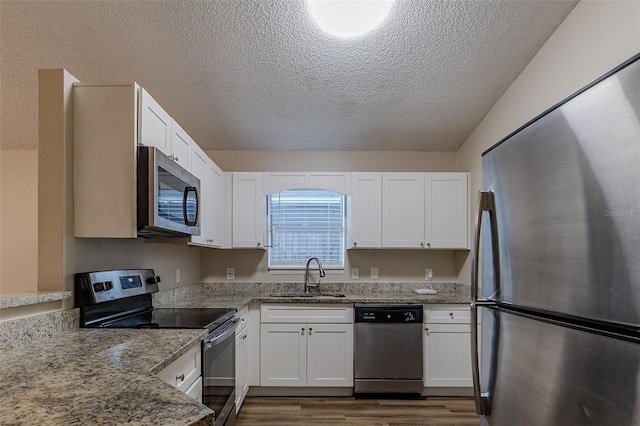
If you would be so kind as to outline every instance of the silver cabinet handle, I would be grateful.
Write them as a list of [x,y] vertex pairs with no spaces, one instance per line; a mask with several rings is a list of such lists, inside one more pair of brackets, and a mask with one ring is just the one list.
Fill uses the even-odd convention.
[[309,333],[307,334],[311,335],[312,334],[312,330],[314,329],[310,328],[309,329]]
[[420,245],[423,249],[424,247],[424,242],[420,242]]
[[353,247],[356,248],[357,246],[357,242],[353,242]]
[[454,313],[452,312],[449,313],[451,319],[456,319],[454,317]]
[[478,298],[478,269],[481,229],[483,212],[488,211],[490,220],[491,238],[493,260],[494,276],[497,291],[500,287],[499,264],[499,254],[497,224],[494,193],[490,191],[479,191],[477,213],[475,223],[475,233],[474,244],[472,250],[471,305],[471,328],[470,333],[471,337],[472,357],[472,373],[476,412],[481,415],[486,415],[490,414],[490,409],[491,389],[481,395],[479,368],[478,321],[478,307],[485,307],[496,306],[495,302]]
[[184,373],[178,376],[176,376],[176,380],[183,381],[184,381],[185,377]]
[[305,328],[303,326],[301,329],[301,335],[304,335]]

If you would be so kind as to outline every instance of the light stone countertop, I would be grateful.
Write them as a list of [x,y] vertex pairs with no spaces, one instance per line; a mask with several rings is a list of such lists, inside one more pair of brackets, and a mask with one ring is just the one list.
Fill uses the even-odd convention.
[[36,292],[9,293],[0,294],[0,309],[43,303],[68,299],[72,296],[72,291],[40,291]]
[[[31,344],[0,351],[0,425],[81,425],[90,424],[113,425],[212,425],[213,411],[162,381],[156,374],[192,347],[199,344],[206,334],[206,330],[164,329],[160,330],[112,329],[81,329],[65,334],[40,339]],[[438,293],[434,295],[417,295],[412,289],[425,287],[425,283],[400,283],[322,284],[320,293],[342,294],[346,297],[272,297],[273,294],[302,293],[301,284],[241,283],[207,283],[166,291],[154,297],[154,306],[193,307],[225,307],[238,309],[252,302],[273,303],[381,303],[468,304],[470,300],[469,286],[453,283],[431,283]]]
[[[326,297],[322,296],[304,297],[301,284],[293,283],[288,284],[276,283],[218,283],[201,285],[193,289],[154,300],[154,306],[189,307],[234,308],[238,309],[251,302],[270,303],[338,303],[342,304],[365,303],[396,304],[470,304],[470,286],[456,283],[434,283],[430,285],[439,292],[433,295],[421,295],[414,293],[413,288],[426,288],[425,283],[377,283],[373,285],[365,284],[354,285],[346,284],[322,284],[320,290],[313,290],[313,293],[332,294],[341,294],[345,297]],[[279,294],[300,294],[300,297],[273,297]]]
[[23,347],[11,349],[0,353],[0,425],[87,425],[91,424],[110,425],[212,425],[213,411],[167,384],[155,375],[189,349],[199,344],[206,334],[206,330],[187,330],[82,329],[62,335],[43,339]]

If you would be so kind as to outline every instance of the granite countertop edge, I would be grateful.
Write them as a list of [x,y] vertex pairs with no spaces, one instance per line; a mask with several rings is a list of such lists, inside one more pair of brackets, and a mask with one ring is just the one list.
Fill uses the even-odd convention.
[[39,291],[36,292],[8,293],[0,295],[0,309],[10,308],[29,305],[65,300],[72,296],[72,291]]
[[21,424],[26,418],[30,424],[54,425],[67,424],[157,424],[181,426],[188,425],[213,425],[214,412],[163,381],[155,375],[205,338],[207,330],[165,329],[161,330],[135,329],[79,329],[62,335],[40,340],[35,344],[0,352],[0,420],[0,424]]

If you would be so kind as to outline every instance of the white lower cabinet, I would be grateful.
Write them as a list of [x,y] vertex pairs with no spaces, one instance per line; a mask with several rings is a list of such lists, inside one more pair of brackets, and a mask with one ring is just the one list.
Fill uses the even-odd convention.
[[329,305],[317,306],[308,306],[289,304],[264,304],[262,310],[260,361],[260,386],[326,387],[353,387],[353,307]]
[[433,306],[427,305],[423,308],[425,313],[424,336],[424,375],[425,387],[451,387],[464,388],[473,386],[471,369],[470,310],[469,305],[445,305]]
[[172,386],[192,397],[202,403],[202,382],[201,373],[202,369],[201,352],[201,347],[198,345],[190,349],[157,374],[157,376]]

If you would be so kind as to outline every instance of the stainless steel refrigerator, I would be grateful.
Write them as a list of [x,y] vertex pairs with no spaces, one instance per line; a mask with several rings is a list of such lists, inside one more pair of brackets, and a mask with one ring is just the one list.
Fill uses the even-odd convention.
[[483,189],[479,195],[472,266],[472,318],[481,320],[480,330],[472,320],[472,345],[476,346],[473,365],[477,411],[482,415],[482,423],[495,426],[640,425],[640,54],[523,126],[483,154]]

